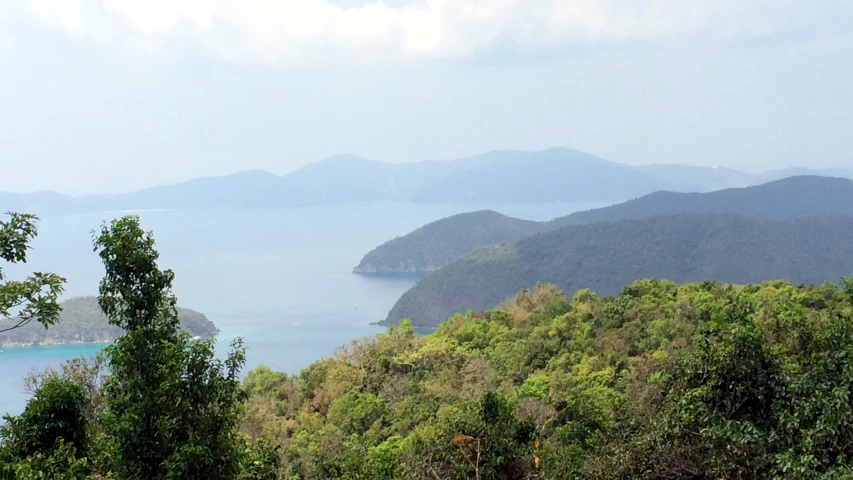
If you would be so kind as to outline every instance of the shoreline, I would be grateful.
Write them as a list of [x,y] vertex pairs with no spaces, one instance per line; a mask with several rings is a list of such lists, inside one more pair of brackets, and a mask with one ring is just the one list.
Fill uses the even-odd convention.
[[[40,347],[59,347],[66,346],[89,345],[108,345],[114,343],[116,339],[107,340],[105,339],[83,340],[77,340],[61,341],[52,339],[48,339],[44,341],[34,342],[12,342],[0,343],[0,350],[5,349],[16,349]],[[204,340],[215,338],[219,335],[219,331],[215,335],[209,336],[202,336],[194,335],[193,338],[198,338]]]
[[110,341],[86,341],[79,340],[75,341],[58,341],[32,342],[29,343],[25,342],[16,342],[0,343],[0,349],[18,349],[40,347],[58,347],[67,346],[90,345],[108,345],[114,342],[114,340]]

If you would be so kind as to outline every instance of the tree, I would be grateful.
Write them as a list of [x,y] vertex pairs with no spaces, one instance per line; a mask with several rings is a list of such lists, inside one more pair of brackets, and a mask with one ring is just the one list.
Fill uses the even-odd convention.
[[34,397],[29,401],[23,413],[17,417],[6,416],[7,423],[0,431],[4,449],[9,449],[13,456],[22,459],[38,453],[48,453],[57,448],[57,440],[61,439],[65,444],[73,445],[81,456],[85,456],[88,443],[88,420],[86,416],[87,393],[82,386],[70,380],[55,377],[47,380],[36,390]]
[[[0,333],[24,326],[33,320],[37,321],[48,327],[58,320],[61,309],[58,300],[59,295],[63,292],[64,278],[52,273],[37,272],[22,280],[15,281],[6,279],[0,267],[0,320],[6,320],[16,314],[11,325],[0,326]],[[11,218],[7,221],[0,221],[0,259],[10,263],[26,263],[31,241],[37,236],[37,227],[38,217],[30,214],[6,213]]]
[[106,350],[110,375],[105,381],[103,395],[105,408],[102,423],[108,469],[122,479],[233,479],[239,472],[243,444],[236,433],[238,410],[245,397],[237,376],[246,359],[241,341],[237,339],[225,361],[216,359],[212,341],[196,341],[179,329],[175,298],[170,291],[174,275],[171,270],[160,270],[157,263],[159,257],[152,234],[141,229],[138,217],[128,216],[103,225],[99,234],[94,234],[94,247],[102,259],[107,272],[100,286],[99,304],[111,323],[124,329],[125,333]]
[[72,382],[83,387],[87,393],[86,414],[91,429],[96,433],[100,431],[99,425],[100,417],[103,409],[102,392],[103,383],[108,373],[103,352],[89,358],[81,357],[70,359],[61,365],[59,371],[49,366],[42,371],[32,370],[24,380],[24,389],[27,393],[34,394],[51,379],[58,378]]
[[22,414],[17,417],[6,416],[7,423],[0,429],[0,474],[1,478],[75,480],[85,478],[89,470],[89,463],[86,457],[89,432],[86,408],[88,401],[85,388],[71,380],[55,377],[45,380],[38,388]]

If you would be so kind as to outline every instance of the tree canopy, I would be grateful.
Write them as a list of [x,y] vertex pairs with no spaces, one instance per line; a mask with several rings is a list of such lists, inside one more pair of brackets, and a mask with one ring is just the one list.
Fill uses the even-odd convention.
[[[58,298],[63,291],[64,278],[52,273],[36,272],[22,280],[8,280],[0,266],[0,334],[26,325],[35,320],[46,327],[55,323],[59,317],[61,309]],[[0,259],[9,263],[26,263],[31,242],[37,235],[38,217],[30,214],[8,213],[9,220],[0,220]],[[13,315],[12,322],[8,321]]]
[[225,359],[216,358],[212,340],[197,340],[179,328],[178,312],[171,288],[174,272],[158,268],[159,255],[152,234],[142,229],[138,217],[130,216],[107,223],[93,237],[94,248],[102,260],[106,273],[100,285],[99,305],[111,324],[124,332],[95,362],[71,361],[59,372],[50,370],[27,379],[35,394],[20,417],[9,417],[0,432],[0,473],[22,479],[56,479],[67,480],[88,478],[153,479],[271,479],[277,464],[273,449],[263,442],[252,442],[238,434],[236,426],[245,396],[238,375],[245,361],[245,351],[239,338]]
[[582,289],[569,298],[551,284],[525,290],[493,311],[453,316],[429,336],[416,336],[407,321],[374,338],[353,342],[332,358],[320,361],[292,376],[261,368],[249,373],[244,384],[250,398],[240,428],[282,449],[282,478],[315,479],[507,479],[844,478],[851,473],[853,414],[850,404],[853,380],[853,280],[819,286],[795,286],[781,280],[739,286],[711,282],[678,284],[667,281],[641,280],[626,286],[618,296],[601,297]]

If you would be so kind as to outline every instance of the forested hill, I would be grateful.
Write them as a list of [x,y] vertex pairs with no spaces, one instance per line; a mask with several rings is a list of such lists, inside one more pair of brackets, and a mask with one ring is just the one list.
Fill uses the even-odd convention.
[[332,358],[318,361],[294,376],[261,367],[248,373],[244,386],[250,395],[241,426],[244,432],[281,446],[281,478],[322,479],[448,480],[587,479],[591,480],[764,479],[849,479],[853,468],[853,415],[847,395],[853,390],[853,319],[851,315],[852,279],[837,284],[797,287],[776,280],[757,285],[734,286],[707,282],[678,285],[668,282],[638,281],[624,287],[620,296],[601,298],[582,290],[566,297],[549,285],[522,292],[503,308],[474,316],[457,316],[444,322],[433,335],[416,336],[408,323],[354,343]]
[[529,221],[506,216],[490,210],[483,210],[448,217],[428,224],[406,235],[389,241],[369,252],[354,269],[354,273],[373,274],[378,273],[415,274],[432,271],[450,263],[481,246],[492,243],[512,242],[536,232],[544,230],[546,223]]
[[[109,325],[95,297],[76,297],[62,303],[62,312],[59,322],[47,329],[40,323],[34,321],[22,327],[0,334],[0,347],[4,348],[21,346],[96,343],[111,343],[122,333],[120,328]],[[215,336],[220,330],[202,313],[189,309],[178,307],[178,314],[181,326],[193,335],[205,338]]]
[[367,254],[354,271],[358,273],[393,274],[403,269],[408,273],[426,273],[441,267],[481,246],[510,242],[536,233],[555,230],[567,226],[603,221],[611,221],[674,213],[732,213],[774,219],[791,219],[805,216],[831,214],[853,215],[853,181],[843,178],[812,176],[798,176],[750,187],[729,189],[706,193],[681,193],[661,191],[609,207],[579,212],[547,222],[532,222],[483,211],[462,214],[430,223],[408,234],[385,243]]
[[577,225],[525,238],[515,243],[484,247],[425,277],[401,297],[389,312],[385,322],[394,325],[402,319],[411,319],[416,326],[434,326],[454,313],[492,308],[521,289],[538,282],[552,283],[567,291],[588,288],[601,295],[612,295],[635,278],[656,278],[682,282],[710,280],[737,283],[757,282],[766,279],[785,279],[797,283],[833,281],[853,273],[853,217],[839,216],[810,217],[789,221],[763,219],[727,214],[694,214],[656,216],[640,219]]
[[579,212],[549,221],[552,228],[603,221],[611,221],[674,213],[730,213],[774,219],[788,219],[816,215],[853,215],[853,181],[843,178],[812,176],[797,176],[749,187],[728,189],[705,193],[656,192],[627,202],[607,207]]

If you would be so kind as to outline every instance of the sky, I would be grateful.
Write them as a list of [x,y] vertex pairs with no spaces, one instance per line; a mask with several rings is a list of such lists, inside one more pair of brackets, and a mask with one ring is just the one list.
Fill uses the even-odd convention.
[[853,1],[839,0],[388,0],[382,3],[357,0],[0,0],[0,191],[54,190],[71,194],[120,192],[199,177],[261,168],[281,175],[334,154],[347,153],[393,162],[456,158],[498,149],[535,150],[563,145],[623,163],[679,163],[726,166],[751,171],[798,166],[853,167]]

